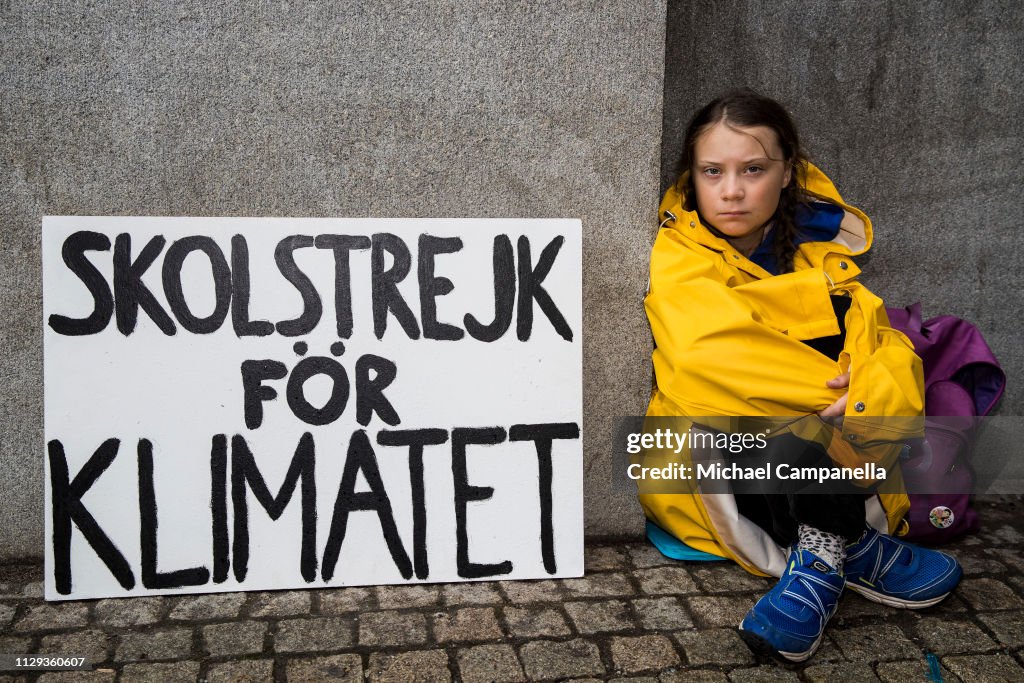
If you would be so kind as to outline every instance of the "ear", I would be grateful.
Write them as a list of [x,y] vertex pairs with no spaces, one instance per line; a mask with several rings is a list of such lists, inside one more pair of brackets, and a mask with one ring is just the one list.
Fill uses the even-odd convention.
[[783,186],[784,188],[788,186],[792,178],[793,170],[793,163],[787,163],[783,179]]

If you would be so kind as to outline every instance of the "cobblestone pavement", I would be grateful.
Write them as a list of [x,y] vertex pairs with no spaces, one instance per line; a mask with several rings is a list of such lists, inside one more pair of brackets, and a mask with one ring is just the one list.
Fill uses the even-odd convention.
[[735,624],[772,581],[751,576],[730,563],[682,563],[664,559],[651,547],[640,542],[588,544],[585,575],[583,579],[355,588],[47,603],[42,600],[41,565],[0,565],[0,653],[49,653],[90,657],[96,668],[91,672],[0,673],[0,683],[15,681],[155,681],[430,681],[625,680],[659,682],[836,681],[928,681],[928,654],[937,657],[943,681],[1024,681],[1024,503],[1016,498],[979,502],[983,531],[951,547],[965,566],[965,578],[955,594],[936,607],[916,612],[889,609],[864,600],[848,591],[818,653],[804,666],[784,666],[752,655],[736,635]]

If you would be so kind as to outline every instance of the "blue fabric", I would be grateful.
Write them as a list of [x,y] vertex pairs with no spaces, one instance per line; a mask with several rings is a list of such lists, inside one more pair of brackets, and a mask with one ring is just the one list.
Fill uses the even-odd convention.
[[[810,204],[798,204],[795,214],[795,223],[797,227],[796,246],[805,242],[831,242],[838,234],[845,212],[843,208],[826,202],[815,202]],[[779,273],[774,250],[774,241],[769,232],[769,239],[765,239],[750,256],[750,260],[774,275]]]
[[962,569],[956,559],[946,553],[917,546],[880,534],[876,529],[869,529],[861,540],[847,547],[845,571],[849,587],[870,600],[893,606],[914,609],[930,606],[940,601],[957,586],[962,576]]
[[790,661],[798,662],[807,660],[820,644],[824,628],[838,607],[839,600],[846,582],[843,576],[814,554],[806,550],[794,549],[790,555],[787,568],[776,586],[759,600],[747,614],[740,625],[739,635],[755,651],[778,655]]
[[724,561],[724,558],[692,548],[648,520],[646,524],[646,534],[649,541],[665,556],[672,559],[681,560],[704,561]]

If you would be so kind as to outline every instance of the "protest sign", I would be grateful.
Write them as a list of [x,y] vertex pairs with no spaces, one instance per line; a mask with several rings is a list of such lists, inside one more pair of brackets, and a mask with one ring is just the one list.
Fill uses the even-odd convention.
[[420,582],[577,576],[582,574],[582,370],[581,229],[579,220],[47,217],[43,220],[46,575],[46,599]]

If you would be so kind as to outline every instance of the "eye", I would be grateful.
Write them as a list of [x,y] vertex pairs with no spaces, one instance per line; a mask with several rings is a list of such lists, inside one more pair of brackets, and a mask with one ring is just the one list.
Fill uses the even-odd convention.
[[763,171],[764,169],[762,166],[754,164],[749,166],[745,169],[747,173],[752,174],[757,174]]
[[710,177],[717,177],[722,174],[719,168],[713,167],[708,167],[702,170],[703,175]]

